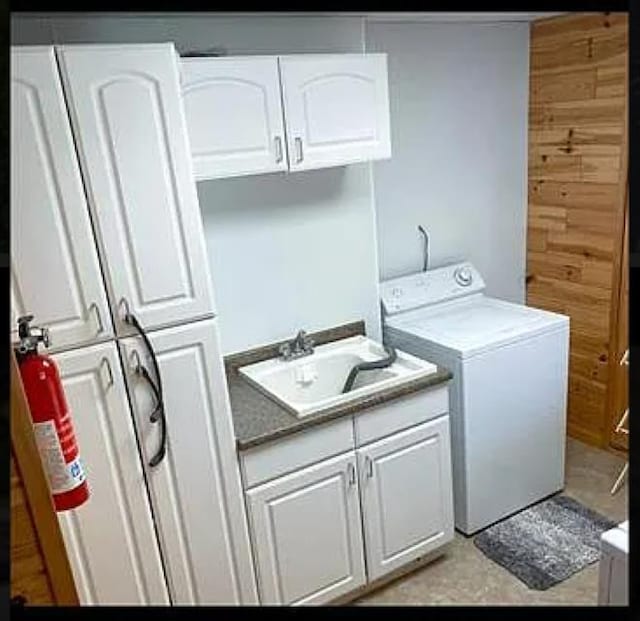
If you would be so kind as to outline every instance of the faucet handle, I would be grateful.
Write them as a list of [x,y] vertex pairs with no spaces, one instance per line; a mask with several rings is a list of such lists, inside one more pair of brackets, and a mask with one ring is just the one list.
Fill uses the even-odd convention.
[[292,352],[290,343],[284,343],[279,346],[278,351],[281,356],[286,359],[290,357]]
[[302,347],[302,350],[306,352],[310,352],[313,350],[314,340],[312,337],[308,336],[304,330],[300,330],[298,337],[299,341]]

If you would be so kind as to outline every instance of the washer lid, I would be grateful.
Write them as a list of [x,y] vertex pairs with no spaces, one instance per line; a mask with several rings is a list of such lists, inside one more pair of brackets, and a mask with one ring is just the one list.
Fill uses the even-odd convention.
[[515,304],[481,295],[471,297],[439,305],[435,307],[425,308],[387,319],[387,325],[397,329],[454,350],[465,356],[478,353],[488,348],[500,345],[564,324],[568,325],[568,320],[566,316],[522,305]]

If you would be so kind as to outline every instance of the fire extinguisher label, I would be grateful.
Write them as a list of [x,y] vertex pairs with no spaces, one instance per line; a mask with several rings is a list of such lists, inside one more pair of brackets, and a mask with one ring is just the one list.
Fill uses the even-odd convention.
[[86,477],[80,458],[76,455],[71,461],[66,462],[54,421],[33,423],[34,432],[37,446],[49,481],[51,492],[57,494],[72,490],[84,482]]

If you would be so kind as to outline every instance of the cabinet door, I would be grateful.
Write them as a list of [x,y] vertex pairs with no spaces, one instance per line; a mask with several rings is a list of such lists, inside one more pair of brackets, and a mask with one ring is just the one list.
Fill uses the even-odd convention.
[[59,367],[90,491],[90,499],[76,509],[60,513],[59,518],[81,604],[168,604],[169,600],[141,462],[116,345],[111,342],[58,354],[54,359]]
[[176,55],[172,44],[71,46],[59,48],[58,53],[85,180],[110,283],[110,292],[118,335],[131,333],[122,319],[125,309],[123,297],[145,328],[156,328],[211,315],[213,310],[206,249],[192,169],[180,92]]
[[165,458],[156,466],[151,468],[149,462],[159,449],[161,438],[160,422],[152,423],[149,419],[155,405],[152,389],[134,370],[138,360],[153,374],[151,363],[139,336],[121,340],[139,437],[141,442],[156,522],[163,552],[172,600],[176,604],[221,604],[256,603],[257,599],[244,505],[228,398],[215,320],[206,320],[155,332],[149,336],[159,364],[165,403],[167,446]]
[[355,454],[351,452],[322,462],[251,489],[247,494],[253,540],[260,586],[261,603],[266,604],[319,604],[327,602],[364,584],[365,579]]
[[55,59],[52,47],[14,47],[11,51],[11,309],[12,329],[16,330],[16,318],[24,314],[34,314],[36,323],[49,328],[52,346],[56,349],[88,343],[95,339],[106,338],[112,334],[112,325],[96,248]]
[[439,547],[453,538],[453,509],[448,415],[383,439],[357,451],[363,503],[365,541],[369,579],[373,580]]
[[285,56],[280,58],[281,75],[290,164],[291,171],[318,168],[391,157],[386,54],[344,55]]
[[277,57],[249,57],[245,58],[190,58],[180,62],[182,90],[195,176],[197,180],[287,170]]

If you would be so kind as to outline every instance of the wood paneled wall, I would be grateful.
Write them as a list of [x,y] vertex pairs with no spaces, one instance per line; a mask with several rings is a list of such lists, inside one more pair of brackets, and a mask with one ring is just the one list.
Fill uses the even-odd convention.
[[570,315],[571,326],[568,429],[569,435],[601,447],[609,446],[611,417],[609,402],[617,340],[614,333],[619,299],[625,195],[627,179],[627,90],[628,22],[626,14],[572,14],[533,23],[531,27],[527,283],[527,304]]
[[23,482],[16,465],[14,456],[12,451],[11,458],[11,513],[10,536],[11,562],[11,596],[16,597],[23,597],[26,604],[54,604],[55,601],[44,558],[33,519],[26,496]]

